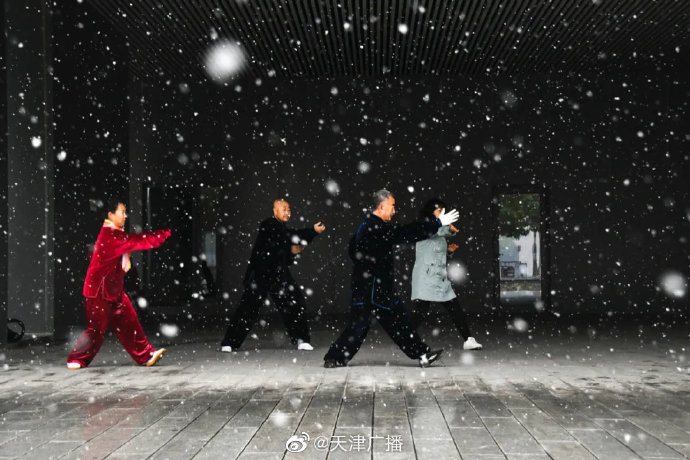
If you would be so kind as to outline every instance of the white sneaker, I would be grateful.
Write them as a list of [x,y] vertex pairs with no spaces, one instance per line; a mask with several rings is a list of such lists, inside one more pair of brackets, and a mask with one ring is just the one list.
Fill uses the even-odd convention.
[[479,350],[483,348],[481,344],[480,344],[472,337],[468,337],[468,339],[464,342],[463,347],[464,350]]
[[67,364],[67,368],[70,370],[77,370],[82,368],[82,366],[80,363],[76,362],[68,362]]
[[298,339],[297,344],[297,349],[299,350],[308,351],[312,351],[314,350],[313,346],[309,343],[308,342],[304,342],[302,339]]
[[166,349],[164,348],[160,348],[153,353],[150,359],[146,362],[146,367],[150,367],[156,364],[161,357],[166,351]]
[[220,351],[226,353],[231,353],[233,350],[231,346],[221,346],[221,347]]

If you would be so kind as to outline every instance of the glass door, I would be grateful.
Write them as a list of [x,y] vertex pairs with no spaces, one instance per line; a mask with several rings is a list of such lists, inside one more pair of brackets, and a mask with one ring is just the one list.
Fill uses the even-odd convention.
[[542,283],[542,205],[541,193],[499,193],[497,197],[498,219],[497,218],[498,240],[499,299],[500,305],[533,305],[538,309],[543,308]]

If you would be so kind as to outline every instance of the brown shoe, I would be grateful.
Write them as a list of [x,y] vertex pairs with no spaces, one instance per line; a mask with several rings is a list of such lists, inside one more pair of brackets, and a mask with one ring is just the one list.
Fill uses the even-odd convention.
[[154,366],[166,351],[166,349],[164,348],[160,348],[153,353],[150,359],[146,362],[146,366],[149,367]]

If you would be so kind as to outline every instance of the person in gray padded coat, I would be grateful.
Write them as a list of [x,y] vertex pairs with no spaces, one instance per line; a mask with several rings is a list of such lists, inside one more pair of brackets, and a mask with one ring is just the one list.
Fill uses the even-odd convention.
[[[416,243],[416,257],[412,275],[412,299],[414,303],[414,314],[417,328],[427,315],[432,302],[440,303],[447,309],[464,341],[463,346],[465,350],[479,350],[483,346],[476,341],[469,329],[466,316],[457,296],[454,292],[447,276],[447,253],[455,251],[459,247],[455,244],[448,245],[446,239],[459,231],[452,225],[439,227],[437,233],[429,238]],[[420,211],[420,219],[435,220],[446,206],[440,199],[435,198],[428,201]]]

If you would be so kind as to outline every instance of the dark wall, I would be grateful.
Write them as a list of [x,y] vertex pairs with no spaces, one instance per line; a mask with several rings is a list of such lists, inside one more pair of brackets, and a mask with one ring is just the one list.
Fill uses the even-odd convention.
[[[187,197],[208,186],[221,189],[203,220],[217,228],[221,250],[221,313],[236,304],[244,271],[259,221],[270,215],[274,198],[285,197],[293,203],[293,226],[309,226],[321,219],[329,228],[303,255],[293,273],[309,292],[308,302],[311,312],[331,313],[348,309],[350,264],[345,254],[347,241],[361,220],[372,191],[386,186],[398,199],[398,223],[412,220],[424,199],[439,195],[461,211],[460,249],[454,257],[465,264],[469,277],[457,290],[469,310],[483,312],[494,309],[495,224],[491,204],[498,187],[521,185],[543,187],[549,193],[550,275],[554,311],[561,314],[611,311],[633,313],[686,312],[687,297],[674,300],[659,289],[659,277],[669,268],[688,275],[688,234],[690,230],[688,100],[690,87],[684,74],[661,71],[649,74],[530,76],[504,80],[423,78],[374,80],[292,81],[240,79],[225,87],[175,78],[139,82],[128,72],[128,43],[101,17],[84,4],[66,3],[42,12],[51,31],[52,63],[40,69],[52,78],[52,93],[31,101],[43,102],[44,151],[54,151],[43,163],[55,176],[31,169],[51,189],[54,179],[54,208],[40,203],[32,208],[54,228],[54,259],[56,332],[62,336],[71,325],[83,324],[82,284],[88,262],[88,251],[106,214],[101,204],[108,194],[129,197],[134,222],[144,224],[141,196],[146,184],[180,191]],[[408,296],[413,249],[405,246],[399,250],[398,278],[403,299]],[[171,204],[167,220],[179,222],[174,234],[186,234],[195,217]],[[188,249],[170,254],[170,279],[179,277],[179,262],[188,266]],[[7,171],[7,139],[0,137],[0,171]],[[9,212],[20,209],[1,201],[0,225],[7,226]],[[0,74],[0,103],[7,108],[8,82]],[[8,185],[16,182],[3,173],[0,199],[7,200]],[[11,119],[0,118],[3,137]],[[6,46],[1,54],[3,67],[8,56]],[[44,281],[52,283],[50,266]],[[7,258],[7,240],[1,257]],[[171,252],[172,243],[161,250]]]
[[103,18],[86,6],[71,2],[62,2],[53,12],[55,67],[54,97],[55,125],[55,261],[56,335],[64,336],[69,325],[80,325],[84,323],[82,288],[89,260],[88,247],[94,243],[103,220],[107,215],[102,203],[109,194],[120,196],[126,201],[128,197],[128,105],[127,96],[128,74],[128,53],[126,43]]
[[[690,87],[685,79],[661,72],[657,75],[575,76],[556,78],[529,75],[515,80],[442,79],[306,81],[242,80],[225,87],[174,80],[147,83],[143,123],[151,136],[146,149],[147,173],[157,185],[193,189],[201,183],[222,186],[223,198],[218,201],[219,231],[224,234],[224,289],[228,294],[224,308],[235,303],[259,220],[270,215],[272,199],[285,196],[292,202],[294,226],[324,221],[329,230],[307,250],[293,273],[314,294],[307,298],[311,311],[346,311],[349,294],[349,262],[345,255],[347,239],[355,230],[374,190],[385,186],[398,197],[398,223],[411,220],[424,199],[438,194],[460,210],[460,251],[454,256],[467,266],[468,280],[456,289],[470,310],[483,311],[493,308],[493,225],[491,209],[494,187],[518,184],[544,185],[550,192],[552,309],[562,314],[590,311],[659,312],[668,308],[686,308],[686,299],[672,300],[658,290],[658,278],[667,268],[687,273],[689,221],[688,98]],[[400,250],[399,278],[401,292],[407,296],[413,251],[406,247]],[[330,179],[338,185],[328,191]]]

